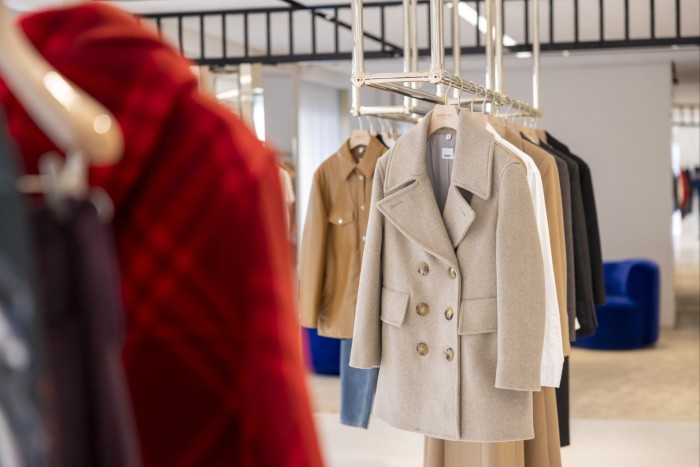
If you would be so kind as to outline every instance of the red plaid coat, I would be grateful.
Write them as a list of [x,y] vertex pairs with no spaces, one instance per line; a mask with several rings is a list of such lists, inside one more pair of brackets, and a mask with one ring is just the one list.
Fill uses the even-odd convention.
[[[90,184],[104,188],[114,201],[116,212],[113,224],[117,242],[128,327],[124,355],[145,467],[320,466],[321,462],[304,379],[279,176],[274,157],[235,116],[199,92],[188,63],[127,14],[99,3],[30,15],[20,22],[30,40],[54,67],[110,109],[117,118],[127,141],[122,161],[111,167],[90,169]],[[38,157],[54,148],[0,81],[0,100],[6,109],[10,131],[17,142],[29,172],[36,173]]]

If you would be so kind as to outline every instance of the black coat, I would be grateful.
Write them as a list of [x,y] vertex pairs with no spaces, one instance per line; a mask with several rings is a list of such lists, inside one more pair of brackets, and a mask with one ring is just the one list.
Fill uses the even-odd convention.
[[583,199],[580,166],[572,157],[550,145],[542,142],[541,146],[555,157],[564,161],[568,165],[571,188],[571,201],[572,223],[574,242],[574,259],[576,290],[576,317],[581,327],[576,331],[576,337],[580,337],[593,335],[597,326],[597,318],[595,312],[595,304],[593,288],[591,261],[585,205]]
[[553,147],[565,153],[575,161],[579,166],[581,181],[581,187],[587,227],[594,299],[595,306],[603,306],[606,302],[606,298],[602,251],[596,205],[591,172],[587,163],[582,159],[571,152],[568,147],[547,133],[548,143]]

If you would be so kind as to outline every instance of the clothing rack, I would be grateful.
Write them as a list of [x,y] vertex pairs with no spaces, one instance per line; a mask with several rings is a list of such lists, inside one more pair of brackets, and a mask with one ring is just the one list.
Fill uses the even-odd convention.
[[685,104],[674,104],[672,107],[672,124],[676,127],[700,127],[700,104],[696,103],[687,103]]
[[[503,94],[503,0],[486,0],[487,38],[487,86],[482,86],[460,77],[460,47],[452,47],[456,70],[452,74],[445,69],[444,22],[444,0],[430,0],[431,58],[431,70],[417,71],[417,50],[412,46],[416,36],[415,23],[415,0],[404,0],[404,71],[400,73],[367,73],[365,68],[363,0],[352,0],[352,28],[354,41],[353,48],[352,82],[355,88],[367,86],[405,96],[404,106],[370,108],[361,106],[358,92],[353,92],[352,114],[356,116],[386,114],[411,116],[416,118],[417,101],[439,104],[469,105],[478,102],[488,105],[488,109],[507,106],[507,116],[541,119],[540,101],[539,0],[533,1],[533,55],[534,59],[533,82],[533,105]],[[459,44],[460,35],[459,1],[453,0],[453,44]],[[436,92],[422,90],[419,85],[436,84]],[[472,100],[462,100],[462,93],[472,94]],[[450,97],[450,91],[454,92],[455,97]]]

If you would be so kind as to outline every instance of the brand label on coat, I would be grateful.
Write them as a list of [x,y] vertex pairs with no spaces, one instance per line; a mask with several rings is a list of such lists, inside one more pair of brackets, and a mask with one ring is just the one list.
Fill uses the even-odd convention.
[[454,148],[442,148],[442,159],[454,159]]

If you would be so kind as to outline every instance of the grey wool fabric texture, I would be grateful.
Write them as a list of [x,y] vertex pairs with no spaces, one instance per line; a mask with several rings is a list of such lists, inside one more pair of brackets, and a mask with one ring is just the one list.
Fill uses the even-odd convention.
[[[545,322],[544,270],[534,212],[523,166],[463,109],[455,137],[453,161],[436,150],[426,154],[430,138],[428,129],[432,113],[402,137],[377,163],[360,281],[350,365],[359,368],[380,367],[374,414],[396,427],[441,439],[484,442],[530,439],[534,436],[532,391],[538,391]],[[443,157],[451,172],[443,209],[438,205],[433,184],[425,164],[436,157]]]

